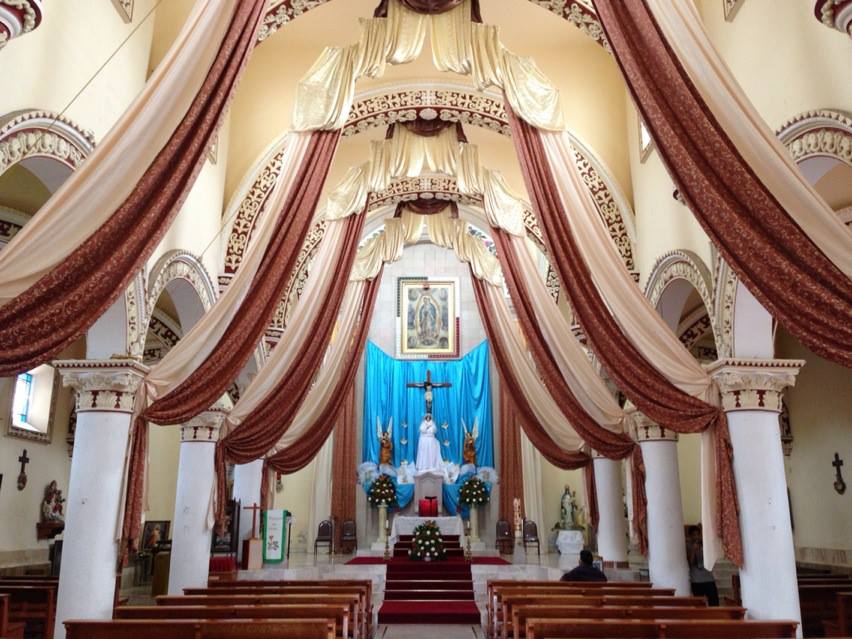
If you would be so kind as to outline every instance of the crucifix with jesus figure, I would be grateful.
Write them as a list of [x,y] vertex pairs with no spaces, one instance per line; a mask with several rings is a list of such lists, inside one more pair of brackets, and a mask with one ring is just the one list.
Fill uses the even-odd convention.
[[433,382],[431,379],[431,373],[428,369],[426,372],[426,378],[424,382],[412,383],[408,383],[406,387],[413,388],[420,388],[425,390],[424,396],[426,408],[425,413],[432,415],[432,389],[437,388],[448,388],[452,386],[452,384],[448,382]]

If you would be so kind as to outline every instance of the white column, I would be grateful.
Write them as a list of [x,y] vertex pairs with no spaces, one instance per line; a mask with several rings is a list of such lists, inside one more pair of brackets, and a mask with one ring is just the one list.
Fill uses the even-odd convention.
[[598,551],[607,567],[627,568],[627,523],[624,510],[624,492],[622,487],[620,461],[608,459],[593,451],[593,462],[595,481],[595,489],[599,515],[599,521],[597,533]]
[[649,421],[644,415],[637,413],[636,439],[641,447],[644,461],[646,477],[645,486],[647,502],[648,556],[650,579],[655,586],[674,588],[678,596],[691,594],[688,567],[685,548],[685,540],[677,452],[678,434]]
[[734,455],[733,465],[740,511],[740,526],[743,544],[744,564],[740,571],[742,603],[751,618],[770,620],[801,619],[800,612],[793,538],[779,425],[783,389],[794,384],[796,375],[805,362],[800,360],[723,359],[708,367],[722,392],[723,406],[727,414]]
[[122,493],[125,462],[135,393],[148,369],[134,360],[66,360],[53,363],[61,373],[64,384],[76,389],[77,423],[70,475],[54,637],[62,639],[66,636],[63,621],[71,618],[110,619],[112,615],[117,569],[119,514],[124,497]]
[[[263,471],[263,459],[244,464],[235,465],[234,472],[233,499],[241,503],[242,508],[256,504],[260,504],[260,494]],[[253,511],[242,510],[240,514],[240,523],[238,551],[238,559],[242,561],[242,551],[243,541],[251,537]],[[261,523],[256,518],[256,527]]]
[[221,425],[226,415],[224,408],[216,407],[197,416],[181,427],[181,440],[172,535],[168,594],[181,595],[185,587],[206,587],[208,578],[212,531],[210,517],[215,479],[214,456]]

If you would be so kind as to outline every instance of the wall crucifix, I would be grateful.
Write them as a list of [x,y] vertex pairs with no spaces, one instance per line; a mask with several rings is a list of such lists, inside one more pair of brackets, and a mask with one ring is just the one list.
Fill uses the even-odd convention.
[[22,455],[17,459],[21,464],[21,470],[19,475],[17,479],[17,487],[19,491],[23,491],[27,483],[26,466],[30,461],[30,459],[27,455],[26,449],[24,449]]
[[839,454],[835,451],[834,460],[831,465],[835,468],[836,477],[833,486],[837,493],[843,495],[846,489],[846,484],[841,473],[841,468],[844,464],[843,460],[839,456]]
[[426,378],[424,382],[414,383],[408,383],[406,387],[413,388],[421,388],[425,391],[424,396],[426,408],[425,413],[432,415],[432,388],[448,388],[452,386],[452,384],[448,382],[432,382],[431,377],[431,373],[428,369],[426,372]]

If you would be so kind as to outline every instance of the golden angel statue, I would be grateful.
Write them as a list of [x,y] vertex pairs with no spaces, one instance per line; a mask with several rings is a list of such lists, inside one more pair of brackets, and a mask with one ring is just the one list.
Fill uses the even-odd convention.
[[478,416],[476,416],[471,430],[468,430],[463,419],[461,421],[464,432],[463,455],[463,460],[465,464],[477,465],[476,442],[479,434],[478,429]]
[[380,445],[379,464],[393,464],[393,446],[392,439],[393,417],[390,418],[388,425],[387,430],[383,430],[379,416],[376,416],[377,434]]

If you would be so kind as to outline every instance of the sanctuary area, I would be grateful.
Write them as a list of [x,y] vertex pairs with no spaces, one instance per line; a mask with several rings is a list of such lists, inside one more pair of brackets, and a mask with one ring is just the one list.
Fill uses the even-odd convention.
[[423,638],[699,638],[852,637],[852,265],[852,0],[0,0],[0,580],[0,639],[82,639]]

